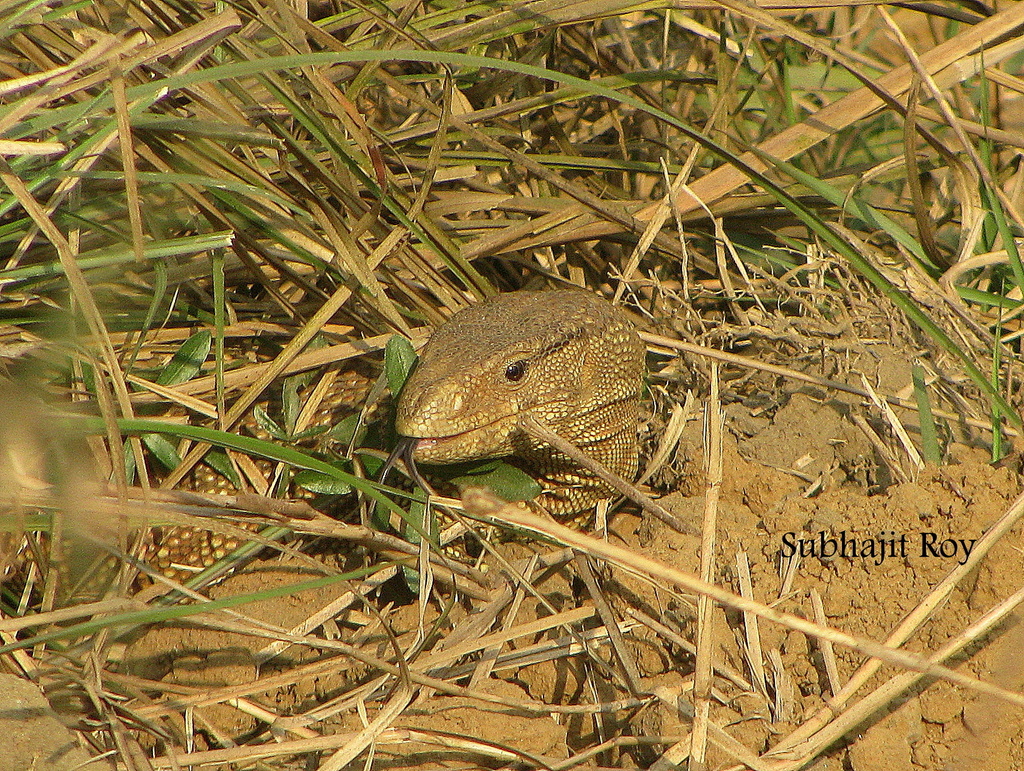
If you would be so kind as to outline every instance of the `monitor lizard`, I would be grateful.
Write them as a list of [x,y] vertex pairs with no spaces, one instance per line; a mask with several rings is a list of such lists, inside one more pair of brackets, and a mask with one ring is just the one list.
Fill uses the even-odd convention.
[[583,290],[511,291],[457,312],[434,331],[399,396],[395,428],[402,437],[398,451],[408,461],[436,464],[505,457],[539,481],[543,490],[537,502],[555,517],[571,516],[617,493],[598,477],[526,430],[527,418],[535,418],[613,472],[632,482],[638,467],[637,429],[639,402],[645,374],[644,347],[629,316],[603,298]]

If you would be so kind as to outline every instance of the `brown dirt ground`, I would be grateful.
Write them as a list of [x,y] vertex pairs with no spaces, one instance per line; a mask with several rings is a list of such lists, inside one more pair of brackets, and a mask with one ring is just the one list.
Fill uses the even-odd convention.
[[[1021,478],[1011,466],[992,467],[984,449],[952,444],[947,465],[915,472],[913,481],[889,484],[891,474],[848,414],[860,406],[807,387],[777,397],[774,410],[761,414],[737,401],[725,407],[724,477],[718,509],[716,573],[718,583],[737,591],[736,553],[747,554],[755,599],[812,619],[811,593],[818,592],[830,627],[881,641],[963,557],[962,547],[946,556],[922,553],[922,538],[977,540],[1021,492]],[[293,667],[316,661],[320,654],[295,647],[259,667],[254,656],[267,640],[184,622],[169,622],[136,639],[125,651],[123,673],[163,682],[171,694],[194,695],[265,678],[273,687],[247,690],[246,705],[221,703],[197,706],[188,713],[199,739],[243,742],[264,728],[250,705],[261,705],[279,715],[303,713],[336,697],[367,677],[368,669],[347,659],[324,670],[289,679]],[[925,681],[901,700],[874,713],[808,767],[821,770],[976,769],[999,771],[1024,768],[1024,724],[1016,707],[942,681]],[[633,737],[583,763],[582,767],[647,767],[674,742],[688,735],[690,724],[663,700],[595,720],[592,715],[566,713],[532,717],[485,710],[479,701],[434,693],[414,700],[391,724],[395,730],[423,728],[508,747],[553,763],[619,734]],[[717,678],[711,719],[751,752],[763,754],[824,706],[830,687],[820,645],[802,634],[761,621],[759,636],[767,673],[767,697]],[[1021,525],[1006,535],[906,646],[915,652],[931,653],[1024,584]],[[526,665],[497,667],[490,679],[474,687],[513,700],[529,698],[556,705],[622,699],[628,695],[594,672],[593,664],[576,655]],[[622,622],[636,609],[692,641],[696,636],[695,597],[668,592],[620,571],[603,568],[601,585]],[[636,622],[625,633],[645,690],[673,696],[692,685],[693,656]],[[699,571],[699,539],[627,510],[613,518],[610,539],[690,573]],[[858,539],[905,538],[906,554],[876,558],[804,558],[784,587],[779,553],[785,533],[840,535]],[[1024,684],[1020,631],[1008,624],[951,663],[962,672],[1019,692]],[[705,501],[700,420],[692,420],[682,436],[673,466],[680,471],[663,503],[699,526]],[[413,732],[403,740],[377,745],[376,768],[475,768],[482,762],[474,752],[417,743]],[[316,576],[287,557],[261,560],[209,590],[216,599]],[[339,589],[329,588],[241,607],[246,616],[290,629],[333,600]],[[741,617],[718,609],[714,629],[715,661],[749,678]],[[564,566],[536,582],[536,588],[557,611],[591,603],[586,591]],[[417,604],[399,591],[376,596],[398,641],[407,648],[421,621]],[[315,728],[322,733],[359,731],[364,725],[353,701]],[[346,611],[328,633],[343,640],[375,624],[363,608]],[[846,681],[864,658],[853,650],[835,648],[839,685]],[[521,539],[497,544],[510,560],[552,548]],[[884,371],[878,389],[893,393],[905,384],[906,365]],[[514,622],[519,625],[549,614],[536,599],[526,597]],[[724,768],[735,764],[727,753],[711,745],[707,767]],[[449,624],[457,628],[472,612],[472,603],[455,603]],[[143,698],[132,710],[150,720],[162,711]],[[884,666],[858,697],[899,672]],[[376,630],[376,654],[387,658],[391,642]],[[267,767],[305,769],[304,761],[277,759]],[[554,632],[514,643],[519,647],[564,633]],[[438,616],[433,604],[425,610],[426,629]],[[379,704],[365,704],[365,719],[373,720]],[[598,646],[598,657],[612,662],[608,648]],[[159,741],[149,749],[161,755],[165,746]],[[169,719],[184,731],[179,712]]]

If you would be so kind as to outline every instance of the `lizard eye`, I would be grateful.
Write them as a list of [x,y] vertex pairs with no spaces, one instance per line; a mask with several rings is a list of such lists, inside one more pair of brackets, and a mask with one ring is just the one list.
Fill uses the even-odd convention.
[[525,376],[527,369],[527,360],[518,360],[508,365],[505,371],[505,379],[511,382],[519,382]]

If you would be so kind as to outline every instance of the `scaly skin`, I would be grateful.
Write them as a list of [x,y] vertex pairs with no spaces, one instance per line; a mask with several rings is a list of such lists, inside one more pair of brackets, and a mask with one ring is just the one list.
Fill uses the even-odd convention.
[[555,516],[568,516],[616,494],[605,483],[523,429],[522,420],[531,414],[613,472],[631,481],[635,477],[638,463],[637,434],[638,409],[644,374],[644,348],[629,318],[605,300],[584,291],[510,292],[458,312],[434,331],[398,401],[396,425],[398,433],[413,440],[412,460],[440,464],[507,456],[544,486],[539,503]]

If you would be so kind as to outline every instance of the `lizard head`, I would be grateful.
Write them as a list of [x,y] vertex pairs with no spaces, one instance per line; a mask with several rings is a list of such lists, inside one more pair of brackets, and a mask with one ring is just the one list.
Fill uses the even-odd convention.
[[411,459],[428,463],[446,463],[525,454],[538,447],[520,428],[520,421],[528,414],[540,418],[570,441],[588,440],[596,429],[591,425],[583,436],[577,428],[586,424],[585,416],[617,402],[638,398],[642,386],[643,348],[628,318],[600,297],[579,291],[519,292],[503,294],[457,313],[435,330],[401,393],[397,407],[396,430],[410,442]]

